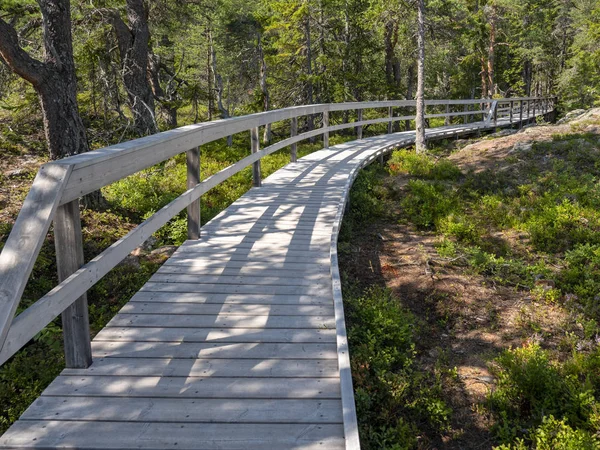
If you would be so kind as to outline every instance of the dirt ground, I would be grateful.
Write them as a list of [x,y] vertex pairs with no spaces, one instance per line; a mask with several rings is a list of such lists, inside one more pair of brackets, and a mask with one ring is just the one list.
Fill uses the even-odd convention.
[[[537,303],[524,288],[499,286],[479,275],[472,274],[457,260],[448,260],[440,257],[433,246],[437,238],[435,233],[420,231],[395,219],[398,212],[392,212],[387,218],[369,226],[354,235],[350,249],[343,258],[341,266],[350,278],[365,286],[376,284],[387,286],[422,321],[418,344],[418,363],[421,370],[431,370],[440,364],[449,369],[455,368],[459,379],[447,383],[445,397],[453,411],[453,431],[442,437],[424,436],[425,448],[442,449],[484,449],[493,447],[489,418],[482,406],[488,393],[494,388],[494,379],[490,372],[490,361],[504,349],[521,345],[528,340],[552,340],[575,326],[564,309],[555,305]],[[501,169],[514,162],[506,162],[507,157],[536,141],[549,141],[556,133],[587,132],[600,132],[595,125],[586,125],[591,117],[600,117],[600,109],[595,109],[571,123],[527,128],[507,136],[496,138],[485,138],[465,146],[449,157],[463,170]],[[513,248],[526,245],[525,237],[514,233],[489,237],[506,240]],[[407,183],[406,177],[387,177],[385,182],[391,190],[400,189]],[[547,346],[556,347],[560,342],[546,342]]]

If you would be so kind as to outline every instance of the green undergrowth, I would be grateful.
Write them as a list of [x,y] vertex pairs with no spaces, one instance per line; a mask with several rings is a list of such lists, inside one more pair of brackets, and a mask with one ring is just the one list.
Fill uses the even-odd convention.
[[425,432],[440,434],[450,429],[450,418],[452,411],[443,398],[442,393],[445,383],[449,377],[457,377],[440,366],[429,372],[419,370],[415,363],[416,353],[415,349],[419,331],[418,320],[408,309],[404,308],[389,290],[381,287],[372,287],[365,290],[358,289],[347,282],[344,287],[344,299],[350,346],[351,363],[361,443],[363,449],[417,449],[418,437]]
[[[400,220],[424,231],[438,234],[436,248],[440,259],[469,273],[481,275],[495,285],[504,285],[529,294],[532,301],[564,308],[580,331],[569,331],[561,342],[570,343],[545,349],[534,343],[505,351],[490,364],[497,383],[485,406],[492,420],[492,429],[499,449],[600,449],[600,270],[600,141],[597,135],[577,133],[554,136],[552,141],[538,143],[511,156],[499,167],[476,170],[460,169],[449,159],[417,154],[404,150],[394,152],[388,166],[391,175],[408,178],[400,190],[396,190],[394,199],[400,207]],[[538,332],[537,324],[531,323],[531,332]]]
[[[417,318],[388,289],[378,286],[366,287],[344,274],[343,292],[350,347],[351,363],[361,443],[363,449],[408,449],[417,448],[419,436],[428,433],[442,434],[449,429],[451,410],[442,397],[443,384],[457,375],[440,366],[435,368],[434,373],[421,371],[415,364],[416,356],[416,343],[424,329]],[[352,258],[351,245],[353,238],[363,232],[365,226],[388,215],[386,208],[389,193],[382,183],[385,172],[379,164],[373,164],[359,173],[350,193],[350,209],[344,218],[338,244],[342,260]]]

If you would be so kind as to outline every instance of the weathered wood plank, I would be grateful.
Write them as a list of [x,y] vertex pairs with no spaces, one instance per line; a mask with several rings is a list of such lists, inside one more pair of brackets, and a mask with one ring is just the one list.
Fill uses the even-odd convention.
[[252,304],[275,305],[332,305],[332,301],[329,296],[307,295],[265,294],[244,294],[222,293],[180,293],[144,291],[138,291],[130,301],[153,302],[186,303],[227,304],[238,304],[243,305]]
[[220,267],[214,265],[210,267],[205,267],[202,265],[182,265],[171,264],[162,266],[156,273],[165,274],[180,274],[218,276],[250,276],[259,278],[264,277],[285,277],[289,279],[295,278],[315,281],[328,280],[328,271],[319,267],[315,268],[297,269],[274,269],[267,267],[227,267],[225,264]]
[[306,329],[311,328],[332,329],[336,326],[333,317],[311,316],[277,316],[235,315],[231,314],[223,315],[187,315],[179,314],[175,315],[157,314],[125,314],[119,313],[109,322],[108,326],[115,327],[153,327],[176,328],[243,328],[266,329]]
[[299,295],[311,295],[323,297],[327,296],[330,289],[326,287],[318,286],[292,286],[270,285],[238,285],[216,284],[184,283],[169,283],[149,282],[141,288],[140,291],[167,292],[196,293],[235,294]]
[[[57,208],[54,224],[55,244],[58,278],[61,283],[79,269],[84,263],[83,243],[79,207],[79,200],[74,200]],[[90,334],[87,295],[84,293],[62,312],[62,320],[64,347],[65,365],[70,368],[87,368],[91,363],[91,357]]]
[[299,378],[339,378],[337,360],[283,359],[192,359],[144,358],[137,356],[133,358],[96,358],[89,369],[63,369],[63,375],[94,376],[112,375],[117,376],[156,376],[179,377],[237,377],[241,378],[254,377]]
[[335,378],[279,378],[269,377],[265,378],[187,377],[161,377],[103,376],[58,376],[42,394],[45,396],[108,397],[117,397],[134,398],[139,397],[188,398],[224,398],[301,399],[340,399],[339,381]]
[[100,448],[117,450],[136,449],[156,450],[160,449],[207,450],[265,450],[291,450],[295,449],[310,450],[335,450],[344,448],[342,425],[336,424],[205,424],[190,424],[143,422],[137,423],[113,422],[65,421],[19,421],[6,433],[0,439],[0,446],[7,448],[74,448],[86,450],[96,450]]
[[[187,151],[186,154],[187,176],[187,189],[193,189],[200,181],[200,148],[196,147]],[[198,199],[187,206],[187,225],[188,239],[195,240],[199,238],[200,234],[201,215],[200,208],[200,199]]]
[[106,327],[95,336],[96,341],[158,342],[216,342],[223,343],[227,342],[238,343],[330,343],[335,342],[335,329],[269,329],[245,328],[218,328],[214,327],[202,328],[195,327],[189,328],[141,327]]
[[2,363],[20,347],[17,336],[13,336],[6,342],[9,331],[22,294],[60,201],[72,169],[71,165],[57,164],[48,164],[41,167],[24,202],[10,234],[0,254],[0,349],[3,345],[9,349],[3,353],[0,363]]
[[92,341],[93,356],[99,358],[106,357],[117,358],[121,357],[194,359],[198,358],[280,359],[337,359],[337,354],[335,344],[295,344],[229,343],[225,344],[213,343],[139,343],[117,342],[98,342]]
[[216,276],[204,275],[200,277],[194,274],[164,273],[160,272],[152,276],[151,281],[165,283],[189,283],[212,284],[247,285],[293,286],[313,286],[318,285],[325,286],[330,285],[330,281],[322,277],[318,279],[306,277],[307,278],[294,278],[285,276],[275,277],[239,276],[222,275]]
[[302,400],[292,399],[213,399],[165,398],[87,397],[58,396],[54,397],[44,396],[35,401],[22,416],[24,420],[49,420],[74,421],[78,420],[97,421],[116,420],[124,422],[209,423],[320,423],[342,423],[342,413],[339,401],[323,399],[306,399]]
[[326,316],[333,315],[333,307],[324,305],[275,305],[253,304],[216,304],[194,303],[171,303],[167,302],[163,303],[147,302],[130,302],[121,309],[120,313],[135,314],[167,314],[174,315],[178,314],[185,315],[213,315],[218,314],[222,316],[231,315],[253,315],[286,316],[304,315],[311,316]]

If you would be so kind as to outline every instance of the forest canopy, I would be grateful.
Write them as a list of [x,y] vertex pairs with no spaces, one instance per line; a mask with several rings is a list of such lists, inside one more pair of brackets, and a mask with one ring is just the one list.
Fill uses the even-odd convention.
[[[121,0],[68,1],[0,0],[1,22],[14,30],[21,48],[37,61],[49,60],[41,12],[48,3],[65,4],[71,9],[73,55],[77,86],[77,100],[91,147],[103,146],[129,135],[142,135],[184,124],[300,104],[331,102],[413,98],[416,90],[417,44],[416,35],[417,11],[415,2],[395,0],[260,0],[166,1]],[[565,109],[591,107],[600,99],[600,3],[593,0],[426,0],[425,5],[426,60],[425,65],[425,98],[477,98],[557,94]],[[14,73],[4,57],[0,66],[0,108],[13,113],[38,111],[39,105],[30,83]]]

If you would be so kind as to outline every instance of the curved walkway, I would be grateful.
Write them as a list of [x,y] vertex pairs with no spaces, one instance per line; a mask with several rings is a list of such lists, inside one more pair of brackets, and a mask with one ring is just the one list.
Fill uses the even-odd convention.
[[[281,169],[248,192],[203,227],[201,240],[185,242],[93,341],[94,362],[89,369],[65,369],[0,440],[1,448],[224,449],[355,449],[359,447],[336,251],[337,236],[349,190],[358,170],[385,152],[414,142],[414,132],[404,132],[350,142],[315,152]],[[487,127],[483,122],[463,126],[443,127],[428,131],[429,136],[455,135]]]

